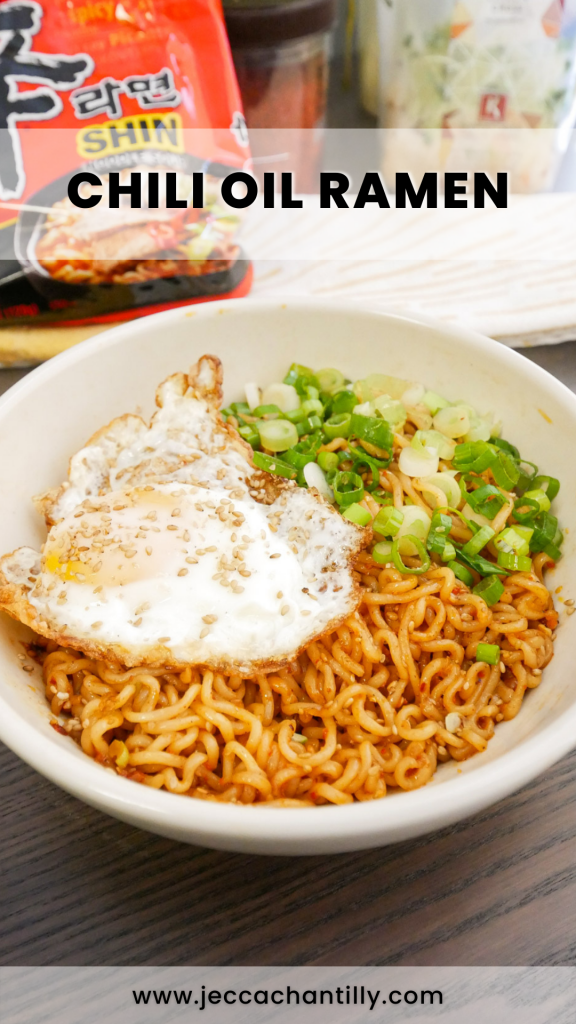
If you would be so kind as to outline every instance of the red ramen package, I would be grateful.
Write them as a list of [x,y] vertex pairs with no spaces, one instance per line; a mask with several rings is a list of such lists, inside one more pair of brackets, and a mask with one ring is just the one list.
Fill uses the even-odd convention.
[[[248,138],[219,0],[0,0],[0,359],[3,331],[19,326],[103,324],[127,319],[174,305],[245,294],[250,288],[250,265],[237,243],[237,218],[222,204],[219,185],[228,173],[249,166]],[[101,197],[113,180],[121,199],[114,211],[104,204],[80,209],[68,196],[69,181],[79,172],[87,172],[101,183]],[[137,206],[129,189],[135,171],[149,184]],[[191,196],[202,171],[203,195],[201,207]],[[78,191],[84,198],[95,191],[85,182]]]

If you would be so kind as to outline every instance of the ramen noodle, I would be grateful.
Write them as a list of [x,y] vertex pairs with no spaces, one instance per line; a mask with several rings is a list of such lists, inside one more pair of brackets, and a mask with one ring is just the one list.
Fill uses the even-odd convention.
[[550,509],[560,484],[521,457],[516,447],[499,436],[500,426],[462,402],[452,403],[422,386],[377,373],[351,384],[337,369],[316,371],[294,363],[284,380],[263,388],[248,382],[245,399],[223,409],[223,416],[252,446],[255,467],[317,489],[351,522],[372,527],[372,539],[354,560],[354,576],[361,588],[360,602],[340,626],[316,638],[282,667],[272,672],[226,673],[192,664],[181,670],[160,666],[128,669],[37,637],[29,652],[40,662],[54,727],[76,740],[87,755],[120,775],[151,787],[206,800],[291,807],[366,801],[419,788],[431,780],[440,764],[463,761],[485,750],[498,725],[516,717],[529,690],[537,688],[551,659],[558,617],[543,574],[561,558],[562,531]]

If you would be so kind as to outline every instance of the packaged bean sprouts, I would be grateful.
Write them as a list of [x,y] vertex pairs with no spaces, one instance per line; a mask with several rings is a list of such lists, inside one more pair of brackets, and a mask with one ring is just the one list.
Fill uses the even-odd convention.
[[511,191],[534,192],[551,187],[561,158],[569,143],[575,114],[576,80],[576,0],[433,0],[379,0],[380,33],[387,57],[382,62],[382,116],[385,133],[384,173],[390,179],[398,169],[420,176],[426,171],[509,171]]

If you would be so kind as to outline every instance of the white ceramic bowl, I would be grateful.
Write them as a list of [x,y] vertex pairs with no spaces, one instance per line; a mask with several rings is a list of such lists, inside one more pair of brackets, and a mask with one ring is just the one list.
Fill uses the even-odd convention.
[[[576,596],[576,481],[571,467],[576,445],[576,397],[558,381],[518,354],[479,335],[418,318],[362,309],[356,304],[296,299],[286,303],[245,299],[168,311],[118,327],[61,355],[33,372],[0,400],[0,532],[2,552],[43,541],[44,530],[29,497],[65,478],[68,458],[95,430],[117,415],[140,407],[151,413],[155,387],[167,374],[186,368],[205,352],[220,355],[225,367],[226,401],[241,397],[243,383],[254,379],[264,383],[282,378],[292,360],[317,367],[334,365],[355,378],[377,371],[421,381],[452,399],[465,399],[482,411],[493,411],[504,420],[504,436],[520,446],[522,453],[563,482],[557,505],[562,525],[569,528],[562,559],[548,583],[565,597]],[[70,739],[52,730],[39,676],[24,674],[18,657],[20,640],[27,631],[0,615],[0,738],[25,761],[76,797],[127,822],[180,840],[223,849],[273,854],[333,853],[387,844],[446,826],[493,803],[534,778],[576,745],[576,690],[573,653],[576,619],[562,614],[555,655],[539,689],[529,693],[517,719],[500,725],[486,752],[464,763],[442,766],[431,784],[415,792],[394,794],[376,802],[297,809],[242,807],[199,801],[153,790],[116,776],[87,758]]]

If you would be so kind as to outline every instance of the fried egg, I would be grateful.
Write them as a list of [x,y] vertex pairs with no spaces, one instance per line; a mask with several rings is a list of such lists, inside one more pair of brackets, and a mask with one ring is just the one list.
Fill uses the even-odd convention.
[[0,607],[46,637],[99,658],[113,658],[125,666],[202,664],[227,672],[248,674],[285,665],[312,639],[337,626],[358,606],[360,596],[350,561],[369,539],[366,531],[349,522],[315,492],[253,468],[250,449],[217,412],[221,397],[221,365],[214,357],[204,357],[189,374],[172,376],[157,391],[158,410],[149,424],[138,416],[123,416],[99,432],[71,460],[68,479],[60,488],[36,499],[50,529],[41,553],[24,547],[0,560]]

